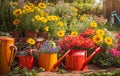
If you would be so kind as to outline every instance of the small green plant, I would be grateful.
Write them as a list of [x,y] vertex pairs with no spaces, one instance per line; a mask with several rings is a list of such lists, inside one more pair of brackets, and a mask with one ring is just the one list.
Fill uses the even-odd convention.
[[39,70],[39,72],[44,72],[46,70],[44,68],[40,67]]
[[67,72],[65,69],[60,69],[59,68],[58,73],[63,74]]

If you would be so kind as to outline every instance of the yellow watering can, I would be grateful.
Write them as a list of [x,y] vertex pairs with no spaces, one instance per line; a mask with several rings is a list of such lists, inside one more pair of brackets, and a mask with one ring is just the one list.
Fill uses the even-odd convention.
[[6,74],[10,71],[11,65],[15,57],[17,50],[16,46],[14,46],[14,38],[11,38],[3,36],[1,37],[0,38],[0,75],[5,74]]

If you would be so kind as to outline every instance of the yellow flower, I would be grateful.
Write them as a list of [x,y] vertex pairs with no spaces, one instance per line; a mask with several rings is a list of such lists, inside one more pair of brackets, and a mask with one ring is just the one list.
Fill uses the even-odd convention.
[[29,3],[29,5],[32,9],[34,6],[34,4],[33,3]]
[[86,18],[83,14],[81,17],[80,15],[80,20],[84,21],[85,19],[86,21]]
[[42,11],[41,10],[40,14],[42,17],[46,14]]
[[72,11],[77,12],[78,10],[74,7],[72,7]]
[[95,35],[95,37],[94,35],[92,39],[94,43],[99,44],[101,42],[102,42],[103,39],[102,36],[98,35]]
[[23,10],[23,14],[27,14],[27,11],[25,10]]
[[105,32],[103,32],[105,31],[100,29],[96,31],[97,36],[98,35],[102,35],[103,36]]
[[35,7],[33,8],[39,12],[42,10],[38,7]]
[[34,18],[39,21],[41,17],[39,15],[35,15]]
[[22,10],[20,9],[15,9],[17,10],[13,11],[13,14],[16,16],[18,16],[22,14]]
[[65,33],[63,32],[65,31],[61,30],[57,32],[57,36],[62,37],[63,37]]
[[78,32],[74,31],[72,33],[71,31],[71,36],[75,36],[74,37],[78,36]]
[[33,22],[36,20],[32,19],[32,23]]
[[42,8],[46,8],[46,5],[43,3],[38,3],[38,7]]
[[35,40],[31,38],[29,38],[28,40],[27,38],[27,43],[33,45],[35,44]]
[[112,43],[112,38],[108,37],[107,36],[104,40],[105,43],[109,45],[113,44]]
[[14,25],[18,25],[20,22],[20,20],[19,19],[15,19],[13,22]]
[[90,22],[90,26],[95,27],[97,27],[97,23],[95,22]]
[[33,9],[28,5],[25,5],[23,8],[28,12],[29,12]]
[[17,2],[12,2],[13,7],[14,6],[18,5]]
[[44,23],[48,22],[46,21],[48,20],[44,17],[41,17],[40,20],[41,21]]
[[58,23],[58,27],[59,25],[60,27],[64,25],[63,24],[60,20]]
[[47,31],[49,31],[49,27],[47,25],[45,28],[45,31],[49,32]]

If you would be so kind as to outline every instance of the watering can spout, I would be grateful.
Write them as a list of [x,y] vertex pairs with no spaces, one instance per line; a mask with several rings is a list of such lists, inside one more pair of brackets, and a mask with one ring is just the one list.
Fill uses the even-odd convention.
[[85,68],[85,67],[96,54],[102,51],[101,48],[102,47],[97,47],[93,53],[89,56],[83,64],[81,68],[79,69],[82,70]]

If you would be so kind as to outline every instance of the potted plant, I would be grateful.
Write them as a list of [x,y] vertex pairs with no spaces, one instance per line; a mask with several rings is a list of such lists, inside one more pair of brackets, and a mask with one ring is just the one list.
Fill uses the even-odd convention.
[[35,40],[31,38],[28,38],[26,42],[27,42],[26,47],[22,50],[24,51],[19,51],[18,54],[19,62],[20,68],[24,68],[25,67],[29,69],[32,69],[34,61],[33,51],[34,43],[35,45]]
[[[12,7],[13,11],[14,18],[13,23],[16,27],[16,29],[20,31],[20,30],[25,32],[25,35],[27,35],[26,37],[33,37],[34,35],[36,37],[37,36],[36,32],[39,31],[40,28],[44,26],[43,23],[47,21],[46,19],[42,17],[41,19],[42,14],[43,16],[43,11],[46,6],[45,4],[41,3],[38,4],[38,6],[33,4],[34,3],[26,2],[25,3],[23,6],[19,6],[17,5]],[[29,32],[33,33],[31,34],[29,35],[31,36],[28,36],[28,31]],[[35,32],[35,35],[34,34]]]
[[39,67],[45,68],[46,71],[51,71],[53,66],[57,61],[57,54],[60,50],[61,49],[59,45],[58,47],[55,42],[51,40],[43,42],[41,46],[40,47],[39,52],[40,50],[39,59]]

